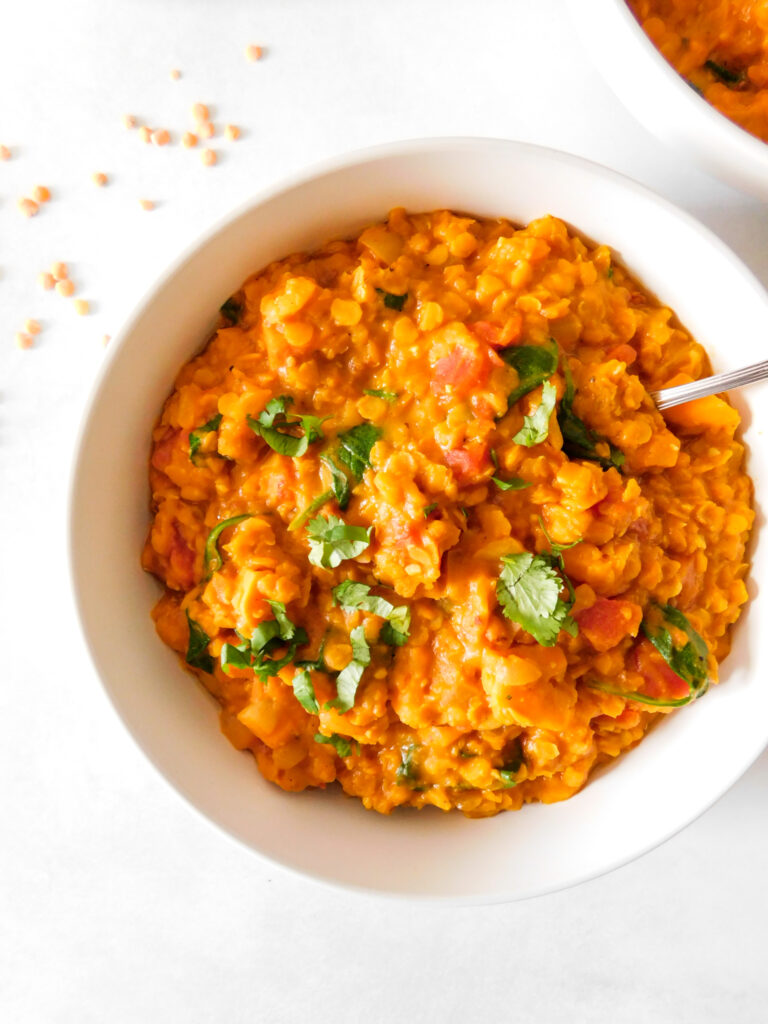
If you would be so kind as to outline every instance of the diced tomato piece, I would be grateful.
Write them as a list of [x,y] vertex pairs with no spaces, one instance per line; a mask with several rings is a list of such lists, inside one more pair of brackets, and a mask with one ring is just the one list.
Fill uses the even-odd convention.
[[470,483],[476,479],[482,471],[488,467],[488,446],[481,442],[470,442],[468,445],[445,452],[445,461],[460,484]]
[[575,617],[578,623],[580,632],[584,634],[596,651],[606,651],[614,647],[628,635],[636,636],[642,617],[642,609],[635,603],[622,599],[598,598],[593,606],[576,613]]
[[632,658],[635,668],[646,680],[641,692],[646,695],[657,699],[674,700],[685,698],[689,695],[690,691],[688,684],[672,670],[661,655],[649,640],[644,638],[635,647]]
[[458,343],[449,354],[438,360],[434,367],[432,385],[433,389],[440,390],[446,386],[451,386],[457,395],[464,396],[487,381],[489,370],[489,363],[486,352],[478,348],[469,348]]
[[470,325],[471,329],[480,340],[492,347],[501,347],[502,343],[500,339],[502,330],[500,326],[489,321],[484,321],[480,320]]
[[157,469],[162,471],[169,465],[172,460],[174,451],[177,445],[177,441],[181,433],[181,429],[167,426],[163,435],[160,440],[156,443],[152,454],[151,461],[152,466]]

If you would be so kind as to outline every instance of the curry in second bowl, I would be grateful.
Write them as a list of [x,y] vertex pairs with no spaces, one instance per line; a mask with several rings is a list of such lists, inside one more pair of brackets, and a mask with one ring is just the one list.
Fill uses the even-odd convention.
[[655,720],[705,695],[730,647],[730,630],[747,598],[745,546],[753,518],[737,413],[724,398],[708,398],[659,414],[647,392],[710,373],[703,348],[599,245],[588,244],[550,215],[523,227],[441,211],[415,216],[398,209],[354,238],[280,260],[250,278],[223,308],[223,322],[203,352],[183,366],[154,430],[151,461],[152,521],[143,562],[165,588],[154,612],[157,630],[220,703],[222,731],[237,748],[253,752],[263,776],[289,791],[335,783],[376,811],[430,805],[475,816],[568,798],[582,787],[595,767],[637,744]]

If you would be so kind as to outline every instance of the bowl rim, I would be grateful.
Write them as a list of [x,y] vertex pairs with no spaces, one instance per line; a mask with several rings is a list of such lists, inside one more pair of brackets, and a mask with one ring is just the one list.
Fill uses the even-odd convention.
[[761,171],[768,178],[768,144],[731,119],[698,93],[661,53],[644,30],[626,0],[602,0],[586,7],[577,0],[569,0],[575,24],[587,17],[591,24],[603,21],[607,8],[612,12],[616,26],[623,32],[625,40],[631,40],[636,53],[641,56],[657,79],[684,104],[695,126],[700,145],[709,139],[709,148],[716,146],[722,147],[717,160],[719,167],[732,169],[732,178],[727,177],[728,171],[716,169],[713,160],[680,139],[671,140],[644,111],[660,104],[648,103],[641,115],[638,104],[625,102],[624,79],[605,72],[601,61],[596,61],[597,68],[630,112],[652,133],[686,154],[709,173],[725,181],[733,187],[743,190],[748,186],[737,185],[734,180],[741,162],[747,161],[751,178]]
[[464,896],[401,892],[345,881],[301,869],[253,846],[247,838],[201,809],[183,781],[168,774],[131,728],[99,662],[91,640],[92,624],[85,615],[77,541],[80,480],[86,463],[86,441],[101,389],[109,376],[117,354],[153,302],[191,258],[248,213],[284,193],[325,175],[374,161],[439,151],[482,147],[522,150],[568,166],[578,166],[592,172],[597,178],[610,181],[661,207],[665,213],[685,222],[690,229],[716,248],[768,305],[768,293],[751,269],[710,229],[693,216],[658,193],[625,174],[590,159],[555,148],[517,140],[480,136],[441,136],[398,140],[336,154],[289,174],[239,204],[216,220],[189,243],[150,287],[146,288],[110,344],[110,351],[95,376],[86,399],[71,452],[67,492],[66,542],[68,578],[72,591],[80,635],[93,670],[125,733],[154,771],[196,815],[221,834],[270,865],[305,881],[310,880],[333,890],[385,899],[449,906],[486,905],[528,899],[564,890],[610,873],[661,846],[705,813],[741,778],[768,745],[768,729],[755,747],[740,756],[737,767],[715,787],[701,808],[686,815],[672,827],[608,865],[597,866],[554,884],[533,885],[519,895],[497,894]]

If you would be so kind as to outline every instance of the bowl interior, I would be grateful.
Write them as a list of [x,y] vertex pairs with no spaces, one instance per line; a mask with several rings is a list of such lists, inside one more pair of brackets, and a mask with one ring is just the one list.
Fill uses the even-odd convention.
[[579,0],[568,0],[573,24],[593,62],[620,100],[651,133],[698,163],[707,171],[734,186],[768,201],[768,145],[731,121],[695,92],[659,52],[638,23],[625,0],[592,0],[588,5]]
[[[573,800],[479,821],[425,810],[380,817],[334,791],[286,794],[262,780],[250,755],[236,752],[219,733],[215,704],[156,636],[149,613],[160,592],[156,582],[141,571],[138,561],[148,526],[147,464],[151,429],[178,369],[205,342],[219,304],[251,273],[273,259],[355,231],[400,204],[414,211],[445,207],[524,222],[551,211],[583,234],[612,246],[620,259],[675,310],[708,350],[717,370],[753,361],[752,338],[766,335],[768,303],[760,286],[728,250],[696,222],[629,180],[573,157],[522,144],[484,140],[449,140],[402,144],[344,160],[241,210],[183,258],[145,301],[116,344],[103,371],[83,425],[73,483],[71,510],[71,563],[80,616],[94,663],[119,714],[154,765],[202,814],[253,849],[283,865],[328,882],[399,895],[480,902],[516,898],[560,888],[610,869],[655,845],[697,816],[749,766],[768,738],[767,644],[756,624],[766,617],[765,599],[753,582],[765,576],[766,544],[754,545],[750,606],[735,633],[734,651],[722,668],[722,684],[695,705],[661,723],[639,747],[602,772]],[[765,447],[756,436],[768,426],[768,383],[741,395],[758,503],[768,478]]]

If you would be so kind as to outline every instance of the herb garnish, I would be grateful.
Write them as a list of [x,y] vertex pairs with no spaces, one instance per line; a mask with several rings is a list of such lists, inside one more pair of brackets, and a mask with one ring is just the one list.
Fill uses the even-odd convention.
[[[709,688],[708,667],[708,647],[701,635],[695,630],[682,612],[668,604],[651,606],[649,610],[652,623],[645,616],[641,625],[644,633],[672,670],[689,688],[689,693],[683,698],[658,698],[649,696],[638,691],[625,691],[601,682],[593,680],[586,682],[589,687],[639,703],[661,707],[679,707],[690,703],[704,695]],[[676,646],[667,624],[684,632],[688,639],[682,647]]]
[[412,742],[404,745],[400,749],[400,757],[401,759],[396,771],[396,779],[398,783],[405,785],[410,785],[418,781],[419,778],[417,766],[414,762],[414,754],[418,746]]
[[220,311],[223,317],[233,325],[238,323],[242,310],[241,304],[236,301],[232,296],[220,306]]
[[745,75],[743,71],[734,71],[720,63],[708,59],[703,65],[722,82],[730,87],[741,85],[745,80]]
[[502,359],[516,370],[519,380],[518,386],[508,395],[508,408],[515,404],[519,399],[552,376],[557,369],[558,359],[558,345],[553,339],[541,346],[511,346],[498,352]]
[[209,579],[212,574],[220,570],[222,566],[222,557],[218,547],[218,540],[223,530],[252,517],[251,513],[246,513],[237,516],[231,517],[220,522],[210,532],[206,541],[204,551],[204,580]]
[[389,293],[383,289],[376,287],[376,292],[383,297],[385,308],[393,309],[401,312],[408,297],[408,293],[401,294]]
[[395,606],[384,598],[371,594],[371,587],[366,584],[346,580],[332,589],[333,601],[345,610],[360,609],[383,618],[387,620],[381,630],[378,640],[392,646],[402,646],[407,642],[410,628],[410,609],[407,605]]
[[507,618],[519,624],[543,646],[554,646],[561,629],[574,637],[577,632],[577,625],[570,615],[572,601],[564,601],[560,596],[564,585],[572,591],[572,585],[566,575],[555,568],[557,554],[533,554],[529,552],[507,555],[502,558],[503,567],[497,582],[496,592],[504,614]]
[[439,507],[437,502],[426,505],[423,510],[423,515],[426,520],[431,513]]
[[[251,668],[263,682],[276,675],[279,670],[293,661],[298,647],[308,642],[308,637],[303,627],[298,627],[288,618],[284,603],[270,600],[269,604],[276,618],[259,623],[250,639],[237,632],[238,636],[242,642],[238,645],[224,644],[221,651],[221,665],[225,672],[231,666],[237,668]],[[283,647],[287,652],[280,658],[272,658],[271,654]]]
[[347,712],[353,707],[357,690],[361,679],[366,667],[370,664],[371,659],[370,648],[366,639],[363,625],[352,630],[350,637],[352,648],[352,658],[345,668],[340,672],[336,680],[337,697],[326,705],[343,713]]
[[195,429],[189,433],[189,458],[194,463],[204,435],[211,432],[217,431],[223,418],[222,413],[218,413],[201,426]]
[[525,415],[522,427],[512,439],[515,443],[530,447],[543,441],[548,437],[550,417],[555,407],[557,394],[556,387],[548,381],[543,384],[541,402],[531,415]]
[[[626,458],[621,451],[596,432],[590,429],[573,411],[573,402],[575,395],[575,386],[567,358],[564,358],[562,363],[566,384],[566,388],[558,413],[558,422],[563,438],[563,450],[569,458],[578,458],[599,463],[605,469],[622,467]],[[608,445],[609,457],[601,456],[596,449],[598,442]]]
[[517,783],[515,776],[516,772],[506,769],[499,769],[498,774],[502,782],[504,788],[513,788]]
[[316,714],[320,710],[316,697],[310,673],[307,668],[299,668],[295,674],[292,683],[293,692],[302,707],[311,714]]
[[[684,614],[669,604],[651,606],[650,617],[655,620],[661,619],[660,626],[650,622],[648,616],[644,617],[642,624],[642,630],[673,671],[677,675],[688,685],[693,697],[701,697],[708,687],[708,647],[701,635],[694,629]],[[688,640],[682,647],[676,647],[667,625],[680,630],[687,636]]]
[[[305,454],[310,444],[325,437],[320,425],[329,417],[317,417],[313,415],[294,415],[286,413],[293,400],[290,396],[280,396],[270,400],[257,418],[248,415],[246,419],[248,426],[276,452],[291,457],[299,457]],[[291,431],[299,426],[303,431],[303,436],[298,436]]]
[[363,393],[368,396],[380,398],[391,404],[397,401],[399,397],[399,393],[377,389],[364,389]]
[[288,532],[293,532],[298,529],[316,512],[334,497],[341,510],[346,509],[352,493],[346,473],[336,465],[331,455],[324,454],[319,457],[329,468],[332,480],[330,489],[323,492],[316,498],[300,513],[292,520],[288,527]]
[[201,626],[191,618],[188,610],[185,611],[186,617],[189,629],[189,639],[185,659],[188,664],[209,674],[213,672],[214,666],[213,658],[208,652],[208,646],[210,639]]
[[307,524],[310,546],[309,561],[314,565],[325,568],[335,568],[343,561],[358,556],[370,545],[372,527],[366,528],[347,524],[339,517],[329,515],[328,517],[318,516]]
[[371,468],[370,454],[373,446],[381,436],[381,430],[370,422],[364,422],[338,435],[339,450],[338,455],[341,460],[350,470],[357,482],[361,481],[366,469]]
[[502,491],[517,490],[521,490],[533,486],[533,484],[518,477],[513,477],[506,481],[497,476],[493,476],[491,479]]
[[333,746],[340,757],[348,757],[351,753],[351,742],[346,738],[334,733],[330,736],[326,736],[318,732],[314,737],[315,741],[322,744],[329,744]]

